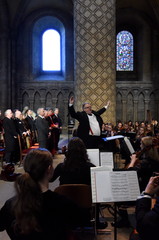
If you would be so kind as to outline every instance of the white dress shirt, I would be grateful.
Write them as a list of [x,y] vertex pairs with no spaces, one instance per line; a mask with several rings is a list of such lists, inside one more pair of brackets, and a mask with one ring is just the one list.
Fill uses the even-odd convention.
[[95,115],[93,113],[90,115],[87,114],[89,120],[90,128],[91,128],[89,132],[89,136],[90,135],[100,136],[101,134],[101,132],[100,127]]

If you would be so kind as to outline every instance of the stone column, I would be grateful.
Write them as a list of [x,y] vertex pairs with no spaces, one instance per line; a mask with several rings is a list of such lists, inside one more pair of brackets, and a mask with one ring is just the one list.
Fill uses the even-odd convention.
[[137,121],[138,119],[137,111],[138,107],[138,100],[134,100],[133,103],[134,104],[133,107],[134,117],[133,122]]
[[10,85],[8,80],[9,76],[8,71],[8,64],[9,66],[8,59],[8,38],[6,34],[1,34],[0,39],[0,54],[1,58],[0,69],[0,87],[1,85],[0,94],[0,104],[2,112],[3,112],[9,107],[10,109],[10,97],[11,99],[10,93],[11,93],[10,89]]
[[147,110],[149,110],[149,104],[150,100],[144,100],[144,110],[145,114],[144,112],[145,119],[146,121],[148,116],[147,115]]
[[122,122],[126,122],[126,117],[127,109],[126,105],[127,107],[127,101],[126,100],[122,100]]
[[115,57],[115,0],[74,0],[74,28],[75,50],[75,95],[76,97],[75,102],[75,106],[76,110],[81,111],[82,103],[87,102],[91,102],[93,110],[97,110],[103,107],[109,99],[111,101],[111,105],[107,111],[102,115],[104,122],[109,122],[116,123],[116,115],[115,111],[116,107],[116,85],[115,78],[116,80]]
[[67,127],[66,126],[68,127],[68,99],[67,99],[65,100],[64,101],[64,117],[63,126],[64,124],[67,125],[63,127]]
[[0,111],[1,109],[3,114],[7,108],[11,108],[10,102],[11,98],[10,73],[10,65],[9,56],[10,58],[9,45],[9,21],[8,8],[7,3],[5,0],[1,0],[0,3],[0,27],[1,31],[0,38]]

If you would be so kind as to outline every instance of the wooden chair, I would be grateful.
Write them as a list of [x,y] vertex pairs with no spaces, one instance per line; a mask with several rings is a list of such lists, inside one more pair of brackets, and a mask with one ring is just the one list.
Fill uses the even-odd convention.
[[96,216],[95,217],[96,212],[96,208],[95,210],[96,205],[93,205],[92,202],[91,186],[84,184],[65,184],[57,187],[54,191],[60,194],[65,196],[70,199],[78,205],[79,207],[87,209],[90,211],[90,217],[91,215],[90,222],[90,228],[82,227],[80,228],[80,232],[89,234],[87,233],[93,234],[96,239],[96,220],[95,222]]
[[0,155],[1,167],[3,167],[3,160],[5,152],[5,148],[4,147],[0,147]]
[[21,166],[23,162],[23,158],[27,155],[30,150],[35,149],[39,147],[39,144],[35,144],[35,145],[28,147],[30,148],[22,149],[22,147],[21,140],[19,135],[18,134],[18,139],[19,147],[20,155],[19,168]]

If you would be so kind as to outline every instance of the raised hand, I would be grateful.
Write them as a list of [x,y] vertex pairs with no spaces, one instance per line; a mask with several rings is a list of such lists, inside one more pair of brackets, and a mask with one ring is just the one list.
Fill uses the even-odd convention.
[[70,97],[69,102],[70,104],[74,104],[74,97],[72,97],[74,96]]
[[109,100],[106,105],[107,109],[108,108],[111,102]]

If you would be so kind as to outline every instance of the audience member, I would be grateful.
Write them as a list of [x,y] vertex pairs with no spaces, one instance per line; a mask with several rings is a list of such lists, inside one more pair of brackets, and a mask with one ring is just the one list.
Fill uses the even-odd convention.
[[26,119],[25,117],[25,121],[27,125],[27,129],[30,130],[32,142],[32,144],[36,143],[37,139],[36,138],[36,133],[35,120],[33,116],[34,115],[32,110],[30,109],[28,109]]
[[[58,164],[56,168],[55,169],[53,177],[51,181],[55,180],[59,177],[60,184],[84,184],[91,185],[91,181],[90,170],[91,167],[96,167],[90,161],[87,154],[87,150],[83,142],[80,138],[76,137],[75,137],[70,140],[70,141],[68,145],[68,148],[65,154],[66,155],[63,163]],[[96,220],[97,228],[103,228],[107,227],[107,223],[103,223],[99,221],[99,205],[97,205],[97,216]]]
[[76,137],[73,137],[69,142],[67,150],[65,154],[65,158],[63,163],[59,163],[55,169],[52,181],[59,177],[60,184],[73,184],[71,183],[78,184],[86,184],[90,185],[91,183],[90,170],[91,167],[96,167],[90,161],[87,154],[87,151],[83,142],[80,138]]
[[35,149],[30,151],[27,155],[24,160],[24,167],[25,173],[17,177],[15,184],[16,195],[12,198],[6,201],[6,202],[0,211],[0,231],[6,230],[11,240],[46,240],[50,239],[63,240],[67,239],[67,231],[77,224],[78,224],[78,219],[82,219],[82,210],[78,208],[75,204],[63,196],[49,190],[49,181],[52,177],[53,174],[52,157],[51,153],[45,149]]
[[47,116],[45,116],[46,120],[48,121],[50,134],[48,141],[48,149],[52,154],[53,155],[55,154],[54,147],[54,138],[53,125],[54,127],[53,118],[53,110],[52,108],[48,108],[47,111]]
[[37,112],[38,116],[35,121],[35,125],[37,130],[37,135],[40,149],[41,148],[48,148],[48,144],[49,130],[49,126],[48,122],[44,116],[45,113],[44,108],[38,108]]
[[16,129],[15,123],[12,117],[13,117],[13,113],[10,108],[5,111],[5,117],[3,121],[4,136],[5,148],[5,153],[4,160],[8,163],[14,163],[18,162],[18,152],[19,148],[18,137],[18,133]]
[[59,115],[59,110],[60,109],[56,108],[54,109],[54,113],[52,117],[53,118],[53,122],[54,126],[53,125],[53,130],[54,140],[53,138],[54,142],[54,146],[55,154],[58,150],[58,145],[60,137],[60,136],[62,129],[62,121]]

